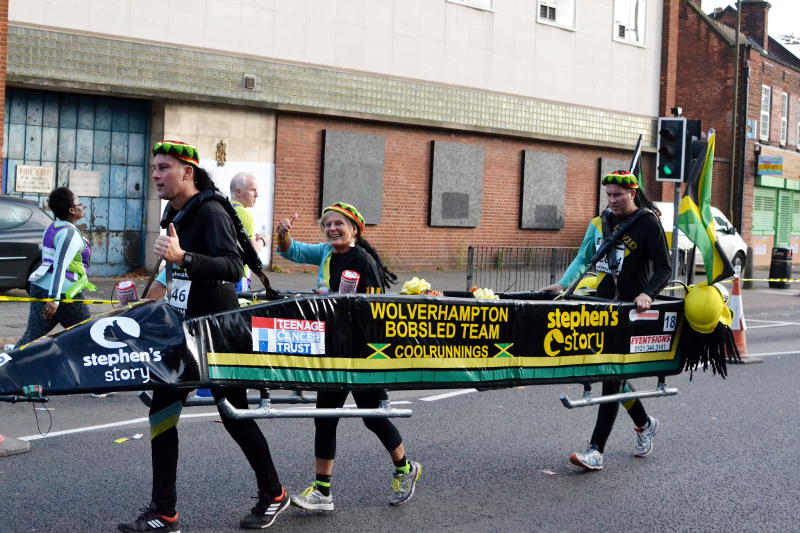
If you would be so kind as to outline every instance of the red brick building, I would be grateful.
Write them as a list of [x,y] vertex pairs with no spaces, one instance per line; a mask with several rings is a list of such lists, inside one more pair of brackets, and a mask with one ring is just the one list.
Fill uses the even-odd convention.
[[792,247],[797,262],[800,240],[800,60],[768,35],[769,3],[764,0],[744,0],[741,4],[741,33],[739,49],[739,81],[736,85],[736,9],[728,7],[710,15],[703,13],[697,3],[687,0],[679,4],[678,71],[675,86],[675,105],[682,107],[685,116],[703,120],[703,129],[714,128],[717,133],[712,204],[728,214],[753,250],[754,265],[768,265],[772,246]]
[[[294,213],[300,214],[292,235],[301,241],[320,242],[321,234],[317,225],[323,177],[323,161],[324,131],[331,130],[378,135],[385,137],[384,186],[384,209],[380,224],[367,226],[365,237],[379,249],[387,262],[400,269],[464,268],[469,245],[514,246],[571,246],[579,244],[584,235],[587,221],[597,214],[598,162],[601,158],[630,159],[631,150],[611,150],[607,148],[411,126],[404,127],[365,121],[280,113],[277,117],[276,146],[276,190],[281,195],[276,203],[276,220]],[[429,225],[432,143],[436,141],[480,145],[484,151],[483,205],[479,227],[437,227]],[[520,228],[522,150],[544,151],[565,155],[567,162],[567,192],[564,201],[565,227],[559,231],[533,231]],[[299,268],[279,257],[274,262],[283,269]]]

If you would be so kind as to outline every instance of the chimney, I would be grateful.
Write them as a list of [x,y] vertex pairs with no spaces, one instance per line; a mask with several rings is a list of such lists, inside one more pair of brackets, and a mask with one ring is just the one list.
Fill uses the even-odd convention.
[[766,0],[741,0],[741,31],[766,50],[768,47],[768,13],[771,6]]

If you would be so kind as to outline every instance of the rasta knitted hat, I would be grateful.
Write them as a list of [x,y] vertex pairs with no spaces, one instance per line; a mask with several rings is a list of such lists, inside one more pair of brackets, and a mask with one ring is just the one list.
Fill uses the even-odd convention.
[[639,187],[637,176],[627,171],[621,170],[616,170],[603,177],[602,182],[603,185],[615,184],[625,188],[634,189],[638,189]]
[[329,211],[335,211],[340,213],[355,222],[361,232],[364,232],[365,220],[358,210],[352,205],[342,202],[336,202],[322,209],[322,215]]
[[184,162],[199,168],[199,155],[197,150],[193,145],[179,141],[167,140],[163,140],[154,144],[152,151],[153,156],[161,154],[171,155]]

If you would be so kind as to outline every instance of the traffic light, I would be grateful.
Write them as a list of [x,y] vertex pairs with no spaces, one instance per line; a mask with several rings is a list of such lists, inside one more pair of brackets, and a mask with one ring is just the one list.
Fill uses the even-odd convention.
[[686,149],[687,126],[685,118],[672,118],[660,117],[658,121],[657,151],[656,158],[657,172],[656,181],[682,182],[684,178],[684,172]]
[[701,120],[695,120],[687,119],[686,126],[686,142],[684,170],[684,181],[687,181],[693,164],[705,147],[706,143],[702,138],[702,124]]

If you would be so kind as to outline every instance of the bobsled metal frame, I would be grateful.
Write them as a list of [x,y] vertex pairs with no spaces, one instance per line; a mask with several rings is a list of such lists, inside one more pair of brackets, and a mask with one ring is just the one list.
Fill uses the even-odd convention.
[[[213,397],[189,398],[183,403],[184,407],[206,406],[217,405],[221,413],[228,417],[236,420],[270,418],[381,418],[410,417],[412,413],[411,409],[399,409],[393,408],[388,400],[381,401],[378,408],[326,408],[306,407],[287,409],[275,409],[272,404],[308,404],[316,402],[316,396],[307,396],[301,391],[293,391],[291,395],[271,398],[269,389],[259,389],[260,397],[248,396],[248,404],[259,406],[254,409],[236,409],[226,398],[217,403]],[[146,406],[151,407],[152,397],[148,391],[141,391],[138,395],[140,399]]]
[[578,400],[572,400],[568,398],[566,394],[562,393],[559,398],[562,403],[565,407],[570,409],[608,403],[623,402],[636,399],[661,397],[677,395],[678,391],[676,388],[667,388],[665,384],[665,380],[664,376],[658,376],[658,382],[655,390],[643,391],[633,391],[601,396],[592,398],[591,383],[583,383],[584,390],[582,399]]

